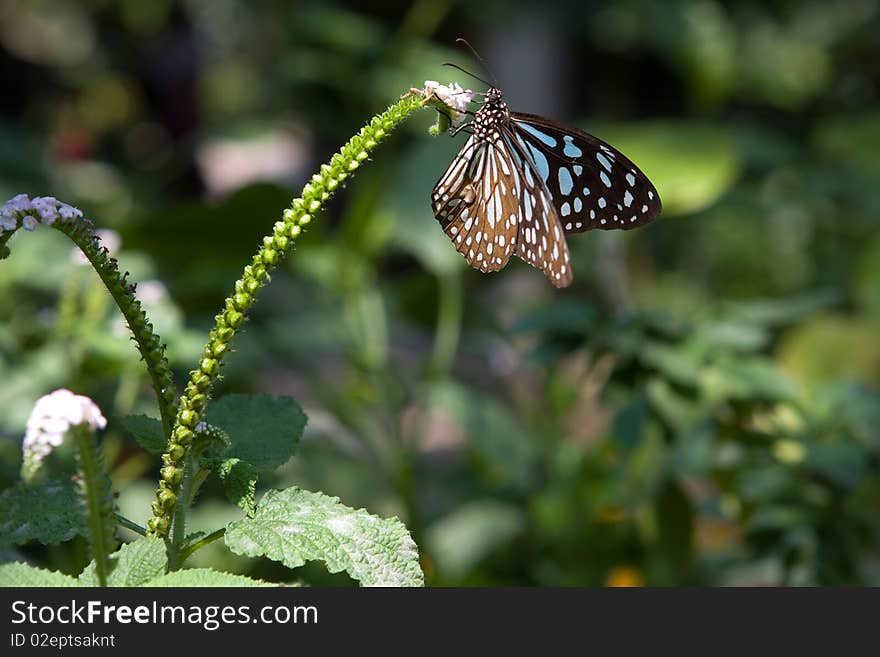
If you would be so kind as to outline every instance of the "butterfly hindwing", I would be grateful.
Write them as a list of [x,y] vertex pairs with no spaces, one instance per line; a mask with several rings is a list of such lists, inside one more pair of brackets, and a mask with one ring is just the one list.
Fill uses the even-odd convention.
[[520,212],[521,179],[505,144],[501,140],[495,141],[479,140],[471,136],[437,184],[432,192],[432,205],[435,216],[456,248],[466,259],[469,265],[484,272],[497,271],[506,265],[515,248]]
[[531,114],[511,113],[511,130],[524,151],[528,154],[549,190],[560,221],[566,233],[574,233],[594,229],[631,229],[650,222],[659,215],[661,208],[660,198],[652,183],[629,159],[608,144],[580,130]]
[[541,270],[556,287],[565,287],[572,281],[572,272],[569,251],[562,228],[549,191],[538,171],[522,150],[513,143],[510,136],[507,136],[515,162],[519,165],[522,177],[522,190],[520,196],[520,223],[517,235],[517,246],[516,255],[529,264]]

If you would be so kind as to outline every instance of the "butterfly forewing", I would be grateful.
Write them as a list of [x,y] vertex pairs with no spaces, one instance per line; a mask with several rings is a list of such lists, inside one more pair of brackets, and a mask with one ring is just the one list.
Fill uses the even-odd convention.
[[558,216],[566,233],[581,232],[592,229],[628,229],[642,226],[657,217],[661,210],[660,198],[652,183],[628,158],[606,143],[586,133],[535,115],[511,113],[511,130],[524,151],[528,154],[549,190]]
[[484,272],[497,271],[504,267],[514,251],[520,214],[520,176],[503,141],[479,140],[472,135],[432,191],[432,204],[434,213],[446,234],[471,266]]

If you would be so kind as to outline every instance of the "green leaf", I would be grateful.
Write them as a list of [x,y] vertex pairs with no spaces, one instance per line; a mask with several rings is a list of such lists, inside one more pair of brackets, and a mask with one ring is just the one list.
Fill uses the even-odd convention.
[[659,494],[656,499],[656,511],[658,519],[657,556],[664,561],[668,574],[687,572],[693,558],[692,540],[694,528],[694,515],[691,503],[679,484],[672,480],[667,480],[662,486]]
[[78,535],[86,535],[88,531],[85,518],[85,511],[73,482],[69,480],[51,480],[35,484],[19,483],[0,494],[0,543],[22,544],[32,540],[45,544],[52,544],[64,542]]
[[[730,133],[717,125],[687,121],[657,121],[638,124],[633,123],[588,127],[587,132],[599,134],[635,161],[656,186],[663,202],[664,215],[680,214],[697,212],[712,204],[733,185],[741,167],[740,155]],[[680,146],[684,141],[689,145],[685,152]]]
[[772,327],[792,324],[833,305],[839,300],[839,294],[833,290],[821,290],[789,298],[771,299],[761,299],[739,302],[727,303],[728,313],[731,320]]
[[433,524],[426,533],[426,542],[441,574],[447,578],[460,579],[468,574],[497,548],[515,539],[525,529],[525,519],[521,509],[513,505],[493,500],[478,500],[462,506]]
[[699,401],[683,395],[666,380],[659,377],[651,377],[644,386],[647,399],[660,417],[678,431],[689,430],[706,417],[708,410]]
[[384,519],[371,515],[362,509],[356,510],[341,504],[338,498],[294,488],[281,491],[270,491],[262,498],[253,518],[246,518],[229,524],[224,538],[227,546],[235,553],[254,557],[263,556],[282,563],[290,568],[296,568],[314,559],[324,562],[331,573],[345,571],[364,586],[424,586],[417,547],[403,524],[396,518]]
[[590,329],[594,327],[598,318],[598,314],[595,307],[585,300],[569,301],[555,298],[552,302],[539,304],[529,308],[516,319],[511,327],[513,331],[522,333],[551,332],[570,334],[581,336],[588,334]]
[[471,388],[450,383],[432,385],[427,394],[427,406],[440,427],[452,425],[454,429],[466,437],[466,443],[486,478],[496,485],[509,485],[525,489],[533,478],[536,456],[534,444],[525,433],[514,412],[504,404]]
[[175,571],[158,577],[143,584],[144,587],[258,587],[276,586],[274,584],[252,579],[244,576],[223,572],[216,571],[208,568],[197,568]]
[[771,361],[756,357],[734,359],[724,359],[703,371],[701,385],[702,390],[710,399],[770,400],[791,400],[797,397],[797,388],[788,376],[774,365]]
[[693,386],[698,382],[703,362],[702,356],[698,351],[685,345],[670,345],[646,339],[639,350],[639,357],[644,365],[655,369],[671,381],[686,386]]
[[[435,230],[436,221],[424,199],[425,192],[433,186],[436,175],[433,164],[447,152],[450,161],[458,147],[450,140],[429,140],[406,151],[397,165],[395,174],[390,177],[392,188],[388,190],[387,202],[382,203],[370,219],[370,235],[375,237],[377,231],[389,245],[412,255],[428,271],[438,276],[449,276],[464,269],[465,262],[451,246],[442,231]],[[381,229],[376,229],[377,219]]]
[[[109,558],[110,573],[107,579],[107,586],[114,587],[127,587],[140,586],[149,581],[164,574],[167,563],[166,547],[163,540],[155,537],[144,537],[125,545]],[[99,586],[95,570],[95,565],[92,561],[78,578],[82,586]]]
[[16,562],[12,563],[0,564],[0,587],[76,587],[80,585],[75,578],[56,571],[51,571],[34,567],[25,563]]
[[166,441],[161,422],[157,419],[152,418],[145,415],[127,415],[119,418],[120,423],[130,432],[141,447],[151,454],[162,454],[166,447]]
[[880,436],[876,430],[880,425],[880,393],[871,387],[851,381],[838,381],[822,387],[816,396],[816,410],[827,423],[840,423],[858,440],[874,448],[880,447]]
[[252,465],[259,472],[270,471],[286,463],[295,451],[307,420],[300,406],[291,397],[277,397],[266,395],[254,395],[234,394],[222,397],[209,406],[205,416],[207,421],[222,428],[229,437],[231,444],[221,455],[226,458],[237,458]]
[[815,142],[824,155],[843,163],[859,173],[872,175],[875,180],[880,180],[880,113],[874,112],[860,115],[849,114],[820,122],[820,127],[814,136]]
[[220,461],[215,470],[220,478],[227,498],[243,510],[249,515],[253,515],[255,508],[255,491],[257,479],[257,470],[251,464],[236,458],[230,458]]
[[834,313],[818,316],[801,323],[786,333],[778,348],[778,359],[784,368],[809,388],[838,379],[855,379],[867,382],[874,380],[880,364],[880,343],[877,339],[877,328],[873,323],[857,316]]
[[839,437],[818,441],[807,442],[806,464],[814,470],[828,478],[839,486],[846,488],[853,487],[865,476],[870,467],[870,452],[861,445],[853,441]]

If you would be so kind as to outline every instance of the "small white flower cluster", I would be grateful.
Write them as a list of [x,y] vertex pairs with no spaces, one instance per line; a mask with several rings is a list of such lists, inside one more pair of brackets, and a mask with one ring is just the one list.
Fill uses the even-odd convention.
[[68,389],[59,389],[39,399],[34,406],[28,421],[22,447],[23,455],[22,471],[25,479],[29,479],[38,469],[42,461],[52,450],[63,442],[64,436],[71,427],[86,424],[92,431],[105,428],[107,421],[94,401],[87,397],[75,394]]
[[452,82],[447,85],[441,85],[438,81],[426,80],[425,83],[424,95],[428,98],[435,97],[452,110],[452,115],[451,119],[454,126],[458,125],[464,120],[468,105],[473,99],[474,95],[473,91],[463,89],[458,83]]
[[53,197],[35,197],[31,199],[25,194],[18,194],[0,206],[0,236],[6,231],[14,231],[19,225],[17,221],[21,221],[21,227],[28,231],[34,231],[39,223],[51,226],[56,220],[67,221],[73,221],[82,217],[83,213],[79,209],[59,201]]

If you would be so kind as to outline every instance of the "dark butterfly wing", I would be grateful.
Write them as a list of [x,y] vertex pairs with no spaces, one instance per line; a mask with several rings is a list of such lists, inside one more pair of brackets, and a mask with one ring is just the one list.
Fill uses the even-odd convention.
[[589,134],[536,115],[511,113],[511,131],[524,152],[528,155],[549,190],[560,221],[566,233],[576,233],[596,228],[605,229],[629,229],[641,226],[654,220],[661,213],[661,201],[654,186],[635,164],[614,148]]
[[541,270],[556,287],[565,287],[572,282],[572,272],[569,252],[562,226],[555,210],[550,192],[533,163],[522,148],[515,143],[515,135],[508,134],[505,130],[505,136],[516,164],[520,167],[521,180],[519,225],[516,255],[529,264]]
[[500,270],[506,265],[515,248],[520,212],[520,175],[512,159],[506,143],[500,140],[494,142],[477,139],[471,136],[436,185],[432,193],[432,208],[444,231],[471,267],[487,272]]

